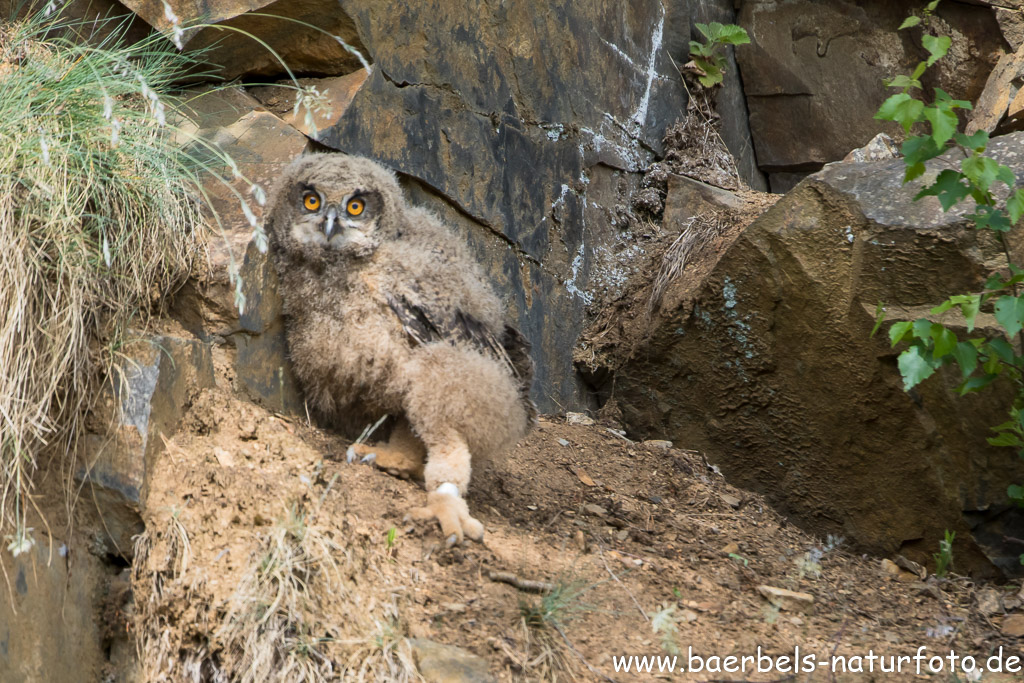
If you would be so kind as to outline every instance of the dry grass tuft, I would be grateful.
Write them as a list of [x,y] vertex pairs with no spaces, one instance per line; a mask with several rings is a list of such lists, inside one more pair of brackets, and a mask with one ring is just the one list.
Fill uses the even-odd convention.
[[0,26],[0,174],[0,331],[0,526],[16,555],[34,543],[24,527],[32,476],[44,456],[58,456],[68,482],[80,419],[94,397],[97,377],[112,365],[129,324],[141,326],[148,311],[187,277],[201,241],[201,219],[195,195],[198,171],[173,141],[173,132],[165,123],[166,90],[192,64],[156,39],[121,48],[116,44],[124,32],[116,29],[99,45],[73,44],[59,37],[56,21],[38,16],[23,23]]
[[[372,581],[379,576],[371,550],[349,540],[344,546],[334,539],[336,532],[319,526],[295,505],[266,534],[230,596],[223,603],[202,605],[185,611],[189,623],[167,623],[163,615],[181,612],[180,605],[166,610],[169,604],[189,600],[205,577],[198,567],[188,571],[187,535],[174,515],[150,541],[148,531],[136,547],[137,626],[140,658],[148,681],[169,681],[316,682],[334,680],[418,681],[415,667],[404,641],[395,597],[385,597]],[[154,541],[162,549],[160,558],[152,556]],[[167,637],[173,631],[181,640]]]
[[698,256],[702,248],[712,242],[724,229],[724,222],[720,215],[701,214],[691,218],[688,224],[679,235],[665,251],[657,274],[652,282],[651,292],[646,307],[646,313],[648,320],[657,309],[667,288],[679,278],[692,258]]

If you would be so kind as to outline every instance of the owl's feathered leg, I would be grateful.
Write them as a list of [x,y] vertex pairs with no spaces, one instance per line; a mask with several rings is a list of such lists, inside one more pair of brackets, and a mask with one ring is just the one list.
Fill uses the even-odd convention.
[[427,461],[424,471],[425,484],[428,494],[426,507],[412,509],[409,516],[419,519],[437,519],[448,546],[461,543],[466,537],[478,541],[482,540],[484,533],[483,525],[469,514],[468,506],[463,498],[468,487],[471,470],[471,454],[464,440],[456,435],[450,434],[436,441],[425,435],[423,439],[427,446]]
[[386,444],[354,444],[347,450],[347,459],[350,464],[357,460],[402,477],[422,480],[424,476],[424,463],[426,456],[426,449],[423,443],[413,432],[407,420],[401,418],[397,422]]

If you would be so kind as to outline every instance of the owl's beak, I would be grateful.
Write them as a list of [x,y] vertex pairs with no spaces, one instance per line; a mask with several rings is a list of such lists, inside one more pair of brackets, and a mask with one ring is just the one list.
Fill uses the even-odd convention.
[[332,234],[337,217],[337,209],[333,206],[329,208],[325,218],[324,232],[327,239],[329,240]]

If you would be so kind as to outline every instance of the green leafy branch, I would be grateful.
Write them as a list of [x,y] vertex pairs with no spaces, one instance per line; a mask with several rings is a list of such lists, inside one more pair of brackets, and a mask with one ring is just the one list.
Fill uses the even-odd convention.
[[726,61],[722,52],[725,46],[730,45],[736,46],[750,43],[750,39],[745,29],[737,25],[712,22],[708,24],[696,23],[696,27],[705,38],[703,42],[693,40],[689,43],[692,62],[698,71],[698,79],[702,86],[710,88],[723,82],[726,66]]
[[[1018,391],[1009,410],[1009,420],[992,428],[996,435],[987,439],[990,445],[1016,448],[1020,457],[1024,458],[1024,358],[1010,341],[1024,332],[1024,296],[1017,286],[1024,281],[1024,269],[1009,263],[1007,271],[990,276],[982,293],[955,294],[929,312],[939,317],[956,308],[962,316],[968,336],[962,340],[948,326],[925,318],[894,323],[888,332],[893,347],[905,342],[907,346],[898,356],[898,366],[907,392],[932,375],[941,366],[956,364],[963,378],[958,390],[961,395],[982,390],[1000,377],[1010,380]],[[874,118],[898,122],[908,134],[917,125],[931,132],[907,138],[902,147],[906,167],[904,184],[926,175],[926,163],[956,149],[963,155],[958,165],[948,157],[940,160],[948,165],[917,193],[915,201],[928,196],[936,196],[944,212],[969,199],[975,203],[975,211],[966,217],[979,229],[989,229],[1002,236],[1024,216],[1024,189],[1016,189],[1016,174],[1008,167],[985,155],[990,136],[982,130],[971,135],[958,132],[957,110],[971,109],[970,102],[954,99],[940,88],[934,88],[934,100],[929,104],[914,95],[923,90],[920,79],[929,68],[946,55],[952,42],[948,36],[923,35],[921,44],[930,55],[908,76],[896,76],[886,84],[902,90],[884,102]],[[991,311],[1003,334],[973,335],[980,311]],[[1024,486],[1009,486],[1008,497],[1024,507]],[[922,24],[922,16],[911,17],[904,22],[900,30]],[[938,4],[938,0],[925,6],[924,19],[929,18]],[[874,334],[884,320],[884,309],[880,304]]]

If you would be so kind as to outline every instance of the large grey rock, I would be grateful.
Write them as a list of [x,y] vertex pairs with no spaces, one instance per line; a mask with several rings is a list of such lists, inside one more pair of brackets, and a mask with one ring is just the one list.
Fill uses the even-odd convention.
[[102,518],[102,526],[107,533],[111,553],[130,558],[133,545],[132,536],[143,531],[139,510],[145,499],[148,473],[152,468],[153,459],[164,450],[163,438],[172,436],[187,406],[200,389],[214,385],[212,354],[210,346],[194,339],[159,335],[122,350],[123,362],[111,372],[102,394],[87,423],[88,431],[82,438],[83,454],[79,459],[78,479],[88,487],[89,496]]
[[[637,347],[632,355],[596,354],[596,375],[605,375],[628,425],[641,436],[665,438],[705,451],[733,483],[761,492],[798,523],[819,533],[841,534],[861,548],[880,553],[902,552],[928,565],[946,529],[957,531],[957,569],[992,574],[993,566],[1020,573],[1019,550],[1004,539],[1022,537],[1024,518],[1007,504],[1006,486],[1024,481],[1024,464],[1011,449],[986,445],[989,427],[1004,421],[1012,392],[1007,386],[961,398],[955,393],[960,371],[942,372],[905,394],[885,332],[870,338],[877,303],[886,304],[889,322],[921,318],[951,293],[979,291],[989,273],[1007,262],[1003,247],[991,232],[976,230],[964,221],[965,208],[944,215],[933,198],[912,202],[917,187],[902,187],[903,161],[832,164],[797,187],[745,229],[735,227],[668,286],[649,326],[636,328]],[[1024,175],[1024,133],[994,139],[989,152]],[[1022,256],[1017,235],[1009,242],[1019,264]],[[990,332],[992,319],[983,315],[980,328]]]
[[[54,537],[52,547],[47,543],[40,524],[36,524],[35,535],[39,542],[28,552],[14,559],[5,549],[0,556],[3,574],[7,579],[2,588],[4,597],[0,602],[0,679],[6,683],[35,683],[39,681],[100,681],[105,674],[104,639],[122,642],[127,639],[115,631],[119,624],[107,623],[108,632],[97,615],[110,588],[108,581],[109,569],[87,551],[84,542],[73,543],[70,548]],[[109,595],[111,608],[119,604]],[[118,683],[128,680],[119,676],[115,679]]]
[[[742,4],[738,22],[750,33],[752,44],[736,49],[750,113],[750,124],[759,167],[769,174],[773,191],[786,191],[803,176],[827,163],[841,159],[851,150],[862,146],[881,131],[900,139],[901,130],[897,125],[872,119],[880,104],[893,92],[882,81],[909,72],[926,56],[920,45],[921,28],[896,33],[901,22],[917,4],[881,0],[818,2],[811,0],[753,0]],[[991,8],[954,3],[941,3],[933,30],[954,40],[949,56],[935,65],[924,77],[926,93],[939,86],[957,98],[975,102],[1005,44]]]

